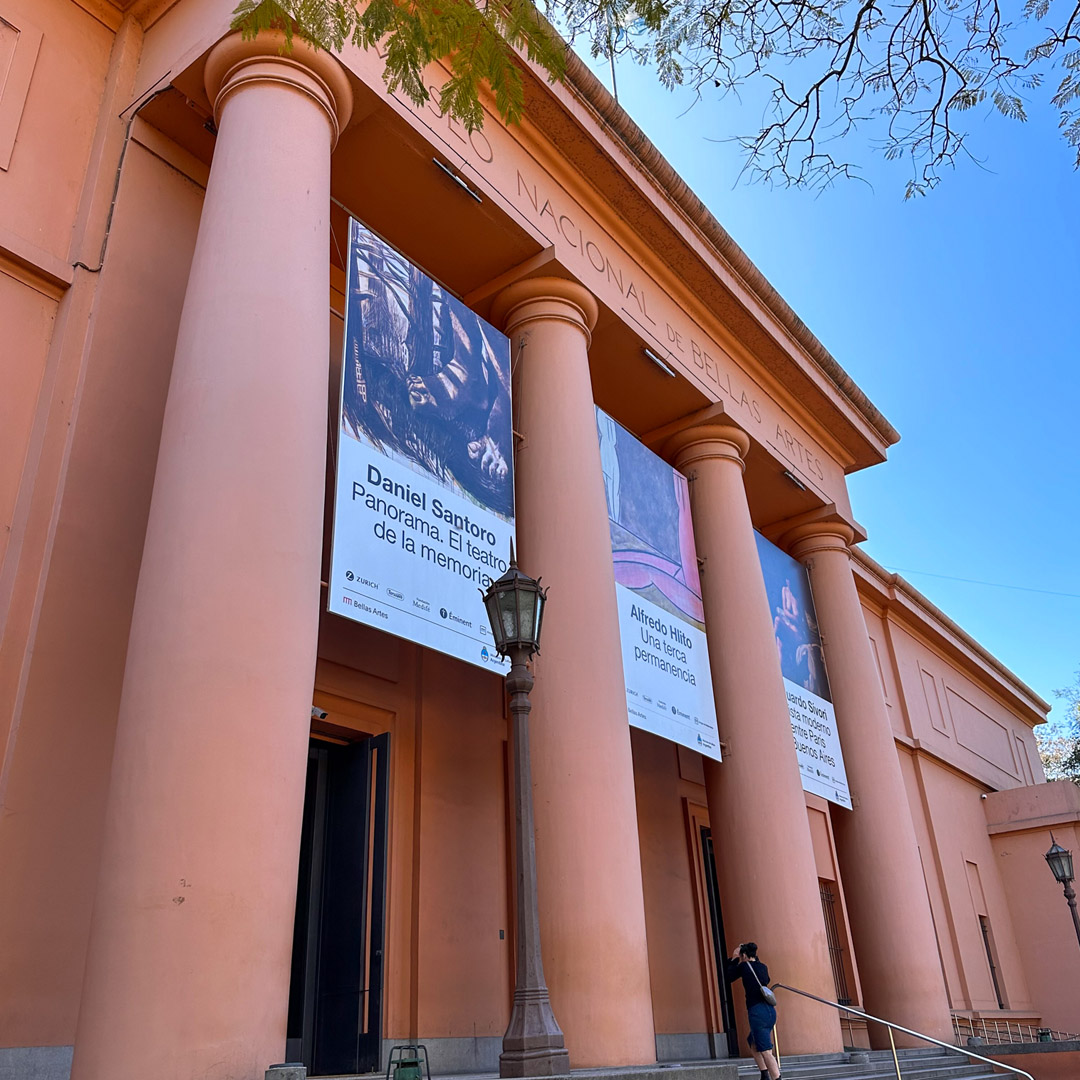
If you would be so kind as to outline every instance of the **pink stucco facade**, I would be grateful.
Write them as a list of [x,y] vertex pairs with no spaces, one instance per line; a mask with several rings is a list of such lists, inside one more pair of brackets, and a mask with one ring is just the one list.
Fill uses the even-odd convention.
[[[742,1003],[729,1015],[715,943],[755,939],[779,980],[948,1040],[985,1022],[1080,1031],[1080,991],[1069,912],[1042,859],[1051,831],[1068,848],[1080,844],[1080,795],[1071,784],[1045,782],[1033,735],[1049,706],[905,582],[865,557],[844,477],[884,462],[897,434],[580,64],[556,87],[528,70],[525,121],[510,130],[493,118],[477,134],[384,92],[378,55],[350,50],[340,58],[230,36],[231,0],[0,0],[0,975],[0,1078],[27,1072],[53,1080],[253,1080],[297,1046],[295,911],[307,796],[328,755],[376,743],[386,768],[384,958],[369,1044],[380,1061],[395,1042],[424,1041],[440,1072],[487,1070],[496,1062],[514,988],[512,830],[505,696],[498,676],[325,612],[329,542],[327,414],[338,396],[346,284],[341,249],[351,212],[524,347],[514,372],[518,539],[522,565],[552,587],[535,693],[532,749],[543,967],[574,1068],[726,1056],[729,1029],[745,1037]],[[723,763],[628,726],[594,402],[689,478]],[[850,812],[802,790],[753,530],[806,565],[815,594],[854,805]],[[787,998],[778,1030],[786,1052],[831,1052],[878,1036],[811,1001]]]

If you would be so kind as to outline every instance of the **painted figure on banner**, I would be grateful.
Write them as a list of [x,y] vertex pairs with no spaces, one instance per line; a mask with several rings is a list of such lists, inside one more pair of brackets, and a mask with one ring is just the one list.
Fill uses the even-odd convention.
[[513,464],[511,428],[509,343],[483,320],[373,233],[354,219],[351,250],[352,259],[342,401],[342,434],[367,442],[508,520],[513,516]]
[[721,757],[713,697],[699,573],[692,525],[687,479],[599,408],[595,409],[602,471],[608,511],[629,724],[720,761]]
[[780,560],[763,556],[761,560],[767,593],[772,610],[774,631],[783,677],[828,701],[831,697],[813,600],[805,572],[790,574]]
[[616,581],[671,613],[704,630],[704,611],[686,480],[636,439],[625,433],[615,421],[598,409],[597,415],[602,467],[608,506]]
[[759,533],[754,532],[787,700],[800,771],[805,789],[849,810],[851,802],[813,597],[806,568]]

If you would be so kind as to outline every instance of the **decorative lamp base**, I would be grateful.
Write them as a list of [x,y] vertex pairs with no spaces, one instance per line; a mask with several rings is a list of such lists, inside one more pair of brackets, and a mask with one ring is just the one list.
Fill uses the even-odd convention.
[[519,987],[515,992],[510,1021],[503,1042],[503,1051],[500,1057],[500,1077],[549,1077],[569,1074],[569,1055],[565,1047],[563,1034],[554,1017],[546,987],[542,986]]
[[540,1077],[567,1076],[570,1071],[568,1051],[564,1048],[551,1048],[505,1051],[500,1055],[499,1076],[505,1078]]

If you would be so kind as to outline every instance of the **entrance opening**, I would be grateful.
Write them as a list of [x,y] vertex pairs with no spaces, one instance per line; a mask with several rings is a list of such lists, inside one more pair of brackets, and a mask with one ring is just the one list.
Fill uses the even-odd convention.
[[995,961],[996,948],[993,939],[993,935],[988,918],[982,914],[978,916],[991,977],[992,984],[999,1009],[1003,1010],[1007,1008],[998,975],[998,967]]
[[727,959],[729,954],[724,931],[711,832],[709,827],[701,826],[701,842],[704,864],[704,876],[708,898],[713,946],[720,993],[720,1003],[721,1017],[727,1041],[728,1056],[734,1058],[740,1056],[734,1009],[733,988],[725,977]]
[[836,909],[836,898],[830,881],[819,879],[819,886],[831,965],[833,973],[837,1004],[851,1006],[852,1002],[848,988],[844,950]]
[[311,1075],[352,1074],[377,1071],[380,1065],[383,991],[389,759],[389,733],[342,745],[313,740],[309,752],[294,931],[286,1052],[288,1061],[303,1061]]

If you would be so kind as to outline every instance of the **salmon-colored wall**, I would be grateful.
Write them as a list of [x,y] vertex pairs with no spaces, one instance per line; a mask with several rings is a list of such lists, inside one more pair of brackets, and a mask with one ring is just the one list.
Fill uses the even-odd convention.
[[632,728],[631,737],[649,960],[655,1030],[657,1034],[701,1033],[712,1029],[703,991],[708,984],[700,930],[702,916],[696,899],[696,869],[691,862],[697,848],[690,843],[684,798],[691,785],[680,778],[677,745],[649,733]]
[[514,940],[508,867],[506,736],[502,684],[494,675],[339,618],[323,614],[315,702],[330,713],[327,721],[370,733],[391,732],[391,802],[384,1031],[388,1039],[502,1037],[509,1018]]
[[416,1037],[416,954],[413,944],[416,927],[419,859],[415,828],[419,817],[417,778],[419,759],[417,751],[418,718],[422,710],[422,696],[416,691],[421,653],[420,648],[354,623],[322,613],[314,704],[329,712],[328,722],[370,734],[391,733],[391,755],[385,982],[384,995],[385,1030],[389,1037],[401,1039]]
[[2,0],[0,15],[19,28],[36,27],[41,33],[40,48],[29,87],[9,168],[0,172],[0,237],[5,229],[66,262],[88,158],[97,127],[99,105],[114,35],[99,21],[70,0]]
[[1037,1080],[1075,1080],[1080,1074],[1080,1051],[1016,1054],[998,1053],[994,1048],[990,1054],[983,1050],[976,1051],[1005,1064],[1029,1073]]
[[[833,825],[833,814],[847,812],[814,794],[804,792],[819,878],[829,884],[834,896],[833,907],[837,925],[838,944],[842,952],[841,961],[846,981],[848,996],[853,1004],[858,1005],[862,1000],[856,959],[852,951],[846,898],[837,856]],[[842,1016],[841,1020],[846,1032],[850,1032],[851,1017]],[[846,1038],[845,1045],[856,1045],[850,1039]]]
[[1016,707],[1007,705],[998,691],[996,674],[978,666],[969,668],[946,656],[912,628],[864,607],[868,631],[882,676],[883,689],[896,735],[916,740],[920,747],[996,789],[1040,782],[1044,778],[1031,724],[1016,716]]
[[995,864],[1004,886],[1016,938],[1033,997],[1033,1007],[1045,1025],[1071,1034],[1080,1031],[1080,950],[1062,887],[1056,883],[1043,857],[1051,845],[1051,829],[1057,842],[1080,856],[1080,789],[1069,781],[1058,781],[1022,789],[990,794],[982,805],[990,832]]
[[[423,655],[423,704],[421,717],[419,931],[415,946],[419,956],[418,1031],[421,1036],[471,1037],[502,1036],[509,1018],[510,977],[513,940],[508,902],[507,847],[506,736],[502,684],[498,677],[428,650]],[[532,725],[543,724],[543,716],[533,713]]]
[[129,148],[98,304],[64,487],[17,731],[10,740],[0,837],[0,999],[0,1038],[8,1045],[68,1044],[73,1039],[124,660],[176,330],[201,204],[201,190],[135,144]]
[[974,780],[924,756],[901,753],[901,762],[913,815],[944,965],[952,1009],[998,1012],[978,916],[987,915],[997,950],[999,984],[1009,1011],[1031,1016],[1033,1006],[1002,881],[986,827],[981,798],[985,790]]
[[4,329],[4,340],[0,347],[0,567],[4,560],[14,522],[15,506],[22,478],[28,443],[38,406],[38,398],[50,345],[57,308],[55,290],[34,286],[33,279],[11,267],[7,273],[0,259],[0,324]]

